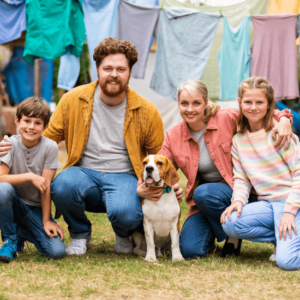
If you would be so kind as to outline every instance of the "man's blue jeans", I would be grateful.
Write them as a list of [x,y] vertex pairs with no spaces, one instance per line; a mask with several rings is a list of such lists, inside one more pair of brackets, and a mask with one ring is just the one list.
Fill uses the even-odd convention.
[[[227,237],[227,235],[222,228],[220,221],[220,217],[224,210],[231,204],[232,190],[228,184],[216,182],[217,183],[207,183],[202,184],[197,187],[194,193],[194,201],[201,212],[195,214],[188,218],[184,224],[180,237],[180,246],[181,252],[184,258],[194,258],[207,256],[210,246],[214,243],[214,239],[217,238],[218,243],[222,241]],[[250,193],[249,202],[257,201],[257,196]]]
[[129,237],[137,227],[142,226],[142,220],[143,218],[141,200],[136,191],[137,187],[137,179],[135,175],[128,173],[110,173],[100,172],[81,167],[70,167],[60,173],[51,184],[51,192],[52,198],[57,208],[62,214],[68,226],[71,238],[78,239],[90,238],[92,227],[90,222],[85,214],[85,211],[97,213],[107,213],[108,218],[116,234],[120,237]]
[[[21,201],[14,189],[9,183],[0,183],[0,226],[2,238],[3,240],[7,238],[14,240],[19,240],[28,241],[34,244],[40,253],[47,258],[54,258],[61,259],[65,253],[65,244],[60,240],[60,236],[49,238],[44,230],[43,223],[42,209],[40,207],[28,206]],[[50,221],[55,222],[52,216]]]
[[[276,261],[279,267],[286,270],[293,270],[300,269],[300,233],[296,235],[292,228],[292,237],[290,240],[288,233],[286,239],[279,239],[279,226],[283,213],[285,203],[279,202],[259,201],[259,202],[248,204],[243,207],[240,217],[237,217],[237,213],[235,210],[231,215],[231,221],[229,221],[227,215],[224,224],[222,224],[224,231],[230,236],[235,238],[244,239],[255,242],[270,242],[277,245],[276,252]],[[295,218],[295,223],[297,230],[300,230],[300,213],[298,212]]]

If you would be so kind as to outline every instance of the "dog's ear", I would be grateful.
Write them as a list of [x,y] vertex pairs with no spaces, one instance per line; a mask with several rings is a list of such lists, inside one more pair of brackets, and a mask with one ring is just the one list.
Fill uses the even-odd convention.
[[164,180],[166,184],[170,187],[171,187],[177,183],[180,179],[180,177],[174,166],[171,161],[167,158],[166,159],[166,171]]

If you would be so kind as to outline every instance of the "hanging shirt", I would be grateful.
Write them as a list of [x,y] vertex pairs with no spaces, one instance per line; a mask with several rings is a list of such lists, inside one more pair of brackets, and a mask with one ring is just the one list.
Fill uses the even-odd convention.
[[239,26],[235,27],[231,27],[227,20],[226,16],[223,16],[223,39],[221,49],[218,55],[218,61],[220,76],[220,93],[219,100],[232,100],[238,98],[238,88],[240,83],[245,79],[250,77],[251,56],[250,45],[250,16],[245,16]]
[[104,38],[109,37],[115,37],[116,33],[116,29],[118,14],[118,10],[119,0],[83,0],[84,21],[86,29],[87,35],[87,39],[90,61],[92,67],[93,75],[93,80],[97,80],[96,64],[93,59],[94,49]]
[[54,0],[50,1],[38,0],[26,0],[26,7],[27,29],[25,47],[23,57],[25,61],[32,63],[35,57],[39,57],[51,59],[64,55],[67,51],[67,47],[70,46],[70,53],[80,58],[80,56],[84,42],[86,37],[81,0]]
[[136,47],[138,52],[139,58],[137,62],[133,67],[132,71],[131,76],[135,78],[144,78],[145,71],[147,63],[150,45],[152,37],[155,33],[158,23],[160,8],[158,7],[137,5],[121,0],[119,6],[119,10],[116,37],[122,40],[128,40],[133,43]]
[[9,4],[4,2],[0,1],[0,44],[6,43],[18,39],[21,35],[22,31],[26,30],[26,21],[25,4],[25,0],[13,1],[9,2]]
[[254,40],[252,48],[252,53],[251,76],[260,76],[266,78],[273,85],[275,92],[275,99],[282,99],[284,98],[291,99],[299,97],[297,49],[295,41],[296,39],[295,27],[296,29],[296,15],[269,15],[267,16],[253,16],[252,21],[254,28]]
[[176,99],[176,95],[177,87],[184,81],[191,78],[201,79],[206,66],[209,54],[214,38],[220,19],[220,14],[200,12],[191,9],[177,8],[163,8],[160,12],[159,31],[158,35],[156,57],[153,74],[151,79],[150,86],[152,89],[161,95],[172,99]]

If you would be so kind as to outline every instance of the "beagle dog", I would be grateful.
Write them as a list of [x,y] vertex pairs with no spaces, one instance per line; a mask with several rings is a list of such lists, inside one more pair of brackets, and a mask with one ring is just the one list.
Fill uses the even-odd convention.
[[[142,210],[144,215],[143,222],[145,237],[144,239],[137,231],[132,235],[136,246],[133,251],[136,255],[145,256],[145,262],[153,262],[157,261],[156,256],[156,248],[157,250],[157,255],[162,256],[161,249],[171,243],[172,255],[172,261],[179,261],[184,260],[180,251],[179,244],[179,238],[180,228],[179,224],[180,214],[180,207],[173,188],[173,185],[177,183],[180,178],[175,168],[169,159],[162,155],[148,155],[143,162],[143,166],[142,179],[146,186],[153,187],[164,187],[164,192],[158,201],[153,201],[145,199],[142,202]],[[142,250],[145,246],[145,239],[147,251]]]

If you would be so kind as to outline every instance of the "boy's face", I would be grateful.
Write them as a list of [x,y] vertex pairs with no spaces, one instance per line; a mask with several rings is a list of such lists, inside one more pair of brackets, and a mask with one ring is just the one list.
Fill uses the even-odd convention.
[[22,142],[23,142],[25,146],[34,146],[38,141],[43,132],[46,128],[48,126],[44,127],[44,121],[42,118],[38,118],[30,117],[23,115],[21,119],[19,121],[17,117],[15,118],[15,122],[18,128],[19,132],[19,133],[22,137]]

